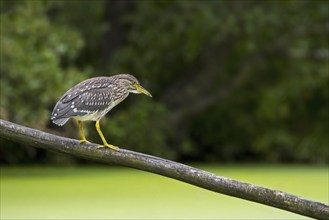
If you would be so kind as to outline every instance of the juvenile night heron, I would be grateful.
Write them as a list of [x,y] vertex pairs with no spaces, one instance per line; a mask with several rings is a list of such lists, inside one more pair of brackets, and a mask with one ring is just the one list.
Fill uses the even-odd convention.
[[70,118],[74,118],[78,120],[81,137],[80,143],[88,142],[84,134],[83,121],[96,121],[95,126],[98,133],[104,144],[98,147],[107,147],[116,150],[120,149],[118,147],[108,144],[100,128],[99,122],[104,115],[121,102],[131,93],[135,93],[139,94],[142,93],[150,97],[153,97],[148,91],[141,86],[139,82],[134,76],[127,74],[120,74],[109,77],[99,77],[91,78],[81,82],[70,89],[64,94],[56,104],[51,115],[51,120],[56,124],[60,126],[64,125]]

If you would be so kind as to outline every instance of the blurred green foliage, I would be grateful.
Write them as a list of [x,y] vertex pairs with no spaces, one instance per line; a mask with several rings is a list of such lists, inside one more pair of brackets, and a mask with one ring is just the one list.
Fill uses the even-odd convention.
[[[176,160],[186,160],[231,162],[236,161],[299,162],[328,163],[329,105],[329,61],[328,30],[329,6],[327,1],[296,0],[280,1],[239,0],[235,1],[118,1],[114,0],[94,1],[27,1],[19,0],[13,1],[1,0],[1,118],[43,129],[50,129],[65,136],[78,137],[78,130],[73,123],[57,128],[49,122],[49,115],[55,103],[66,90],[85,78],[127,72],[134,74],[154,96],[152,100],[145,97],[131,97],[109,113],[109,120],[104,118],[101,125],[110,143],[127,148]],[[0,158],[2,162],[9,163],[18,160],[8,159],[14,152],[3,146]],[[26,157],[37,161],[54,158],[54,155],[33,153]],[[93,125],[89,123],[88,128],[90,140],[99,141]],[[23,151],[18,148],[13,151]]]
[[[52,24],[44,12],[50,5],[44,1],[1,1],[1,116],[12,121],[31,124],[38,127],[44,127],[49,117],[49,106],[57,97],[61,95],[61,90],[74,82],[77,77],[82,79],[75,67],[69,64],[77,55],[84,42],[80,34],[68,27]],[[61,64],[63,59],[67,64],[65,68]]]

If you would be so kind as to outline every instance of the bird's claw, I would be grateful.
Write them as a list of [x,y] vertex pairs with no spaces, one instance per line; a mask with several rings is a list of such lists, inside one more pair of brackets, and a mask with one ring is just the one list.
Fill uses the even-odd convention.
[[113,150],[117,150],[117,152],[120,148],[116,146],[108,144],[103,144],[105,145],[101,145],[96,148],[98,149],[107,147],[105,148],[109,148]]
[[81,139],[83,140],[80,140],[80,144],[85,143],[91,143],[91,142],[85,139]]

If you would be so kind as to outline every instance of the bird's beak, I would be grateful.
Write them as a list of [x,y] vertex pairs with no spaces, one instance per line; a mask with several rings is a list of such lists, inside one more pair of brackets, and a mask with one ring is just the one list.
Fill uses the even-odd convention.
[[135,87],[139,93],[142,93],[152,98],[152,95],[149,93],[151,92],[149,92],[144,88],[140,85],[136,84],[135,83]]

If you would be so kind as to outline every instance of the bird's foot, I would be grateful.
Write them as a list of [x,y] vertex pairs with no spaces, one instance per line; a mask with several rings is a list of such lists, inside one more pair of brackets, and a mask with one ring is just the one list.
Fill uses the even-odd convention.
[[109,148],[113,150],[117,150],[117,152],[120,148],[116,146],[108,144],[103,144],[105,145],[101,145],[96,148],[98,149],[106,147]]
[[81,141],[80,139],[80,144],[85,143],[92,143],[86,139],[82,139]]

